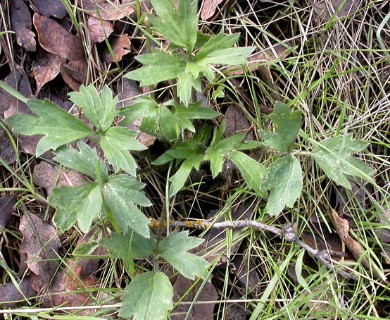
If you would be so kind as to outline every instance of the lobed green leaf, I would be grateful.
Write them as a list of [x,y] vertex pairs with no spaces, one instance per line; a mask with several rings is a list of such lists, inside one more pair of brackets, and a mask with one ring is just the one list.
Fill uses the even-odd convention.
[[159,243],[158,250],[159,255],[167,261],[184,276],[193,280],[197,276],[201,276],[209,266],[208,262],[202,258],[194,254],[187,252],[187,251],[200,245],[205,240],[194,237],[188,237],[188,231],[179,232],[174,230],[167,238],[165,238]]
[[149,225],[149,219],[138,209],[137,205],[142,206],[148,206],[152,205],[150,201],[141,190],[144,186],[144,185],[132,177],[127,175],[119,175],[110,177],[103,187],[103,194],[104,202],[124,234],[131,230],[146,238],[150,237],[148,223]]
[[52,194],[49,198],[49,204],[55,207],[56,211],[53,219],[55,224],[61,231],[65,231],[74,226],[77,221],[82,232],[87,233],[90,229],[93,220],[100,214],[102,205],[102,200],[100,188],[98,184],[94,182],[90,182],[78,187],[67,187],[55,188]]
[[86,175],[95,180],[98,179],[97,175],[98,171],[103,179],[106,179],[108,175],[107,169],[98,156],[96,150],[89,147],[88,145],[81,141],[77,142],[78,151],[73,148],[64,146],[60,148],[55,152],[56,156],[55,155],[54,160],[67,167],[73,169],[82,173]]
[[7,124],[13,128],[16,133],[29,136],[34,135],[45,135],[39,142],[36,149],[36,155],[37,157],[41,155],[45,152],[51,149],[55,151],[58,147],[87,136],[92,132],[90,128],[80,120],[71,115],[49,100],[45,99],[46,100],[27,100],[26,103],[30,109],[36,116],[18,114],[12,116],[6,120]]
[[274,125],[274,132],[264,131],[260,130],[259,133],[263,140],[265,145],[270,148],[280,152],[290,152],[293,147],[299,130],[301,126],[302,117],[302,113],[299,111],[291,111],[287,106],[280,102],[277,102],[275,106],[274,112],[270,116],[270,117]]
[[70,100],[80,108],[88,119],[95,127],[99,131],[105,131],[110,128],[114,120],[116,113],[116,106],[118,102],[118,97],[113,98],[112,90],[106,85],[104,87],[100,95],[93,85],[86,86],[82,85],[78,92],[73,92],[69,93]]
[[158,320],[166,318],[170,309],[173,307],[173,289],[169,279],[163,272],[146,272],[137,276],[133,280],[125,289],[125,293],[122,299],[123,303],[118,316],[128,319],[149,320]]
[[262,188],[267,190],[271,189],[266,208],[267,213],[273,216],[279,215],[286,206],[292,208],[296,201],[300,196],[302,191],[303,185],[302,170],[299,162],[294,156],[285,156],[275,161],[268,169]]
[[326,174],[327,176],[338,184],[350,190],[352,188],[347,176],[362,178],[368,182],[375,183],[371,176],[375,171],[362,161],[352,156],[351,154],[364,150],[368,144],[364,142],[356,140],[353,140],[352,135],[348,135],[338,136],[332,138],[322,143],[317,143],[313,150],[313,156],[316,162]]

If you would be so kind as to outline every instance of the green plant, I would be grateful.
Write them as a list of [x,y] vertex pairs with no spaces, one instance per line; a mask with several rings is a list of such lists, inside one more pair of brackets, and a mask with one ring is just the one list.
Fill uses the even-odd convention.
[[[89,176],[91,181],[79,187],[55,188],[48,202],[57,209],[53,220],[60,231],[68,230],[77,223],[82,232],[87,233],[96,219],[108,220],[115,230],[102,244],[113,252],[113,256],[131,264],[135,258],[163,258],[182,274],[191,279],[205,274],[208,264],[205,260],[187,251],[199,245],[203,240],[188,236],[188,232],[174,232],[158,242],[149,229],[149,218],[138,208],[150,206],[151,202],[142,191],[144,184],[136,179],[137,164],[130,151],[140,151],[146,149],[126,127],[142,117],[141,130],[155,135],[172,143],[172,147],[154,161],[154,166],[171,162],[174,173],[169,179],[169,196],[174,196],[182,189],[193,168],[198,169],[203,162],[209,162],[214,179],[221,171],[224,161],[231,160],[239,170],[248,186],[260,197],[267,198],[266,212],[276,217],[286,206],[292,208],[302,192],[303,182],[299,157],[312,156],[328,177],[346,188],[351,188],[346,176],[363,178],[371,182],[372,171],[367,165],[353,157],[353,153],[362,151],[368,144],[353,140],[349,134],[339,135],[320,143],[300,132],[302,117],[301,111],[293,111],[283,103],[277,103],[270,119],[274,126],[273,132],[262,130],[258,132],[263,141],[244,142],[245,134],[236,134],[224,139],[225,124],[213,130],[206,125],[196,133],[192,119],[212,119],[218,116],[218,112],[201,107],[201,103],[193,100],[193,89],[200,91],[203,75],[210,83],[215,77],[211,64],[233,65],[244,63],[246,58],[255,48],[233,48],[239,36],[220,33],[214,37],[199,33],[195,1],[179,0],[178,10],[174,9],[173,1],[152,1],[158,17],[148,17],[158,32],[171,43],[166,50],[155,50],[138,58],[145,66],[128,73],[127,77],[141,81],[141,85],[152,85],[169,80],[177,81],[174,99],[160,104],[152,98],[141,98],[131,107],[115,110],[117,100],[107,86],[99,93],[93,86],[81,87],[79,92],[70,94],[70,98],[79,108],[92,125],[92,129],[79,119],[70,115],[48,100],[27,100],[14,93],[19,99],[24,100],[35,115],[16,115],[8,119],[7,123],[16,133],[28,135],[43,134],[37,148],[37,157],[49,150],[54,150],[56,162]],[[144,319],[155,319],[164,318],[172,307],[173,290],[167,276],[157,269],[138,275],[132,267],[129,271],[132,281],[126,289],[120,316]],[[265,148],[269,163],[267,167],[255,160],[243,151],[259,148]],[[303,152],[293,149],[298,135],[307,141],[312,152]],[[80,139],[90,138],[103,152],[104,158],[100,157],[96,151]],[[116,116],[125,117],[118,126],[113,124]],[[193,133],[191,137],[183,137],[185,129]],[[76,142],[72,147],[67,144]]]

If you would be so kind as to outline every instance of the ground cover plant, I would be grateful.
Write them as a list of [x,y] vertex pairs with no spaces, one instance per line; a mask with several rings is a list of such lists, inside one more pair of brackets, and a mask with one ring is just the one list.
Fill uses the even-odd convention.
[[0,82],[2,179],[0,205],[2,212],[2,280],[0,299],[4,318],[170,319],[388,318],[389,214],[388,151],[389,107],[389,5],[382,1],[288,1],[284,3],[240,1],[96,1],[60,1],[49,9],[37,1],[19,1],[2,5],[2,68],[7,76]]

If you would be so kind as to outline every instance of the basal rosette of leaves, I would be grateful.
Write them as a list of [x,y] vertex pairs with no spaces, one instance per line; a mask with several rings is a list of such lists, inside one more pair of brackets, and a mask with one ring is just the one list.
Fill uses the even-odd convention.
[[[160,258],[171,264],[182,275],[191,279],[205,275],[209,264],[202,258],[188,251],[200,245],[203,240],[188,235],[188,231],[179,232],[175,231],[158,243],[148,225],[150,221],[141,209],[153,205],[143,191],[145,185],[136,178],[138,165],[131,153],[147,149],[136,138],[136,134],[128,129],[129,125],[141,119],[140,129],[170,142],[172,146],[154,161],[153,165],[172,164],[174,174],[168,178],[168,196],[172,197],[182,190],[192,170],[198,170],[203,163],[208,163],[214,179],[222,170],[224,162],[229,159],[241,174],[245,182],[255,195],[266,200],[266,210],[269,215],[277,216],[286,208],[293,208],[301,196],[303,185],[301,157],[311,156],[329,179],[346,188],[351,188],[349,179],[357,177],[373,183],[372,170],[363,162],[352,156],[368,147],[366,143],[354,140],[350,134],[336,136],[321,142],[313,140],[301,133],[302,112],[293,110],[279,101],[269,117],[274,130],[259,130],[260,141],[245,141],[245,133],[239,133],[224,138],[225,124],[213,129],[206,124],[197,132],[193,123],[195,119],[209,120],[218,117],[219,113],[204,107],[192,99],[194,90],[201,91],[201,78],[211,82],[216,78],[211,65],[235,65],[244,63],[254,47],[234,47],[240,35],[206,35],[198,32],[197,1],[179,0],[177,10],[172,0],[151,0],[157,15],[148,17],[158,33],[171,43],[166,50],[154,50],[136,58],[144,66],[128,73],[126,77],[140,81],[142,86],[154,85],[167,80],[176,80],[177,99],[161,103],[146,97],[139,99],[130,107],[116,109],[118,100],[106,85],[100,93],[91,85],[70,94],[70,100],[78,107],[89,124],[71,115],[49,100],[28,100],[1,82],[0,86],[27,104],[33,115],[14,115],[7,120],[7,124],[19,135],[43,135],[37,147],[36,155],[41,156],[51,149],[55,155],[54,160],[64,166],[82,173],[89,178],[89,182],[77,187],[55,188],[49,199],[49,204],[55,207],[54,221],[58,229],[63,232],[77,225],[82,232],[87,233],[95,222],[102,220],[111,222],[114,232],[100,243],[111,251],[113,256],[131,264],[135,258]],[[120,313],[121,317],[139,319],[165,319],[173,306],[173,288],[167,275],[155,269],[139,275],[131,274],[132,280],[126,288]],[[267,167],[250,156],[246,152],[260,147],[266,151],[269,158]],[[311,152],[304,154],[294,149],[298,134],[305,140]],[[183,138],[183,131],[193,132],[191,137]],[[116,117],[124,118],[119,125],[113,124]],[[96,149],[87,144],[86,140],[93,141]]]

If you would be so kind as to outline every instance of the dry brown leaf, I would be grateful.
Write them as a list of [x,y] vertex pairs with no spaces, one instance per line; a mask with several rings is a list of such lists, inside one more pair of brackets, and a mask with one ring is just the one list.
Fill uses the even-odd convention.
[[77,172],[64,169],[61,169],[60,174],[57,166],[52,166],[46,162],[42,162],[34,166],[33,176],[34,184],[45,189],[47,193],[47,195],[51,195],[52,191],[55,186],[61,187],[62,186],[79,186],[87,182],[86,178],[81,174]]
[[238,107],[234,105],[230,105],[226,111],[224,116],[226,125],[225,136],[229,137],[230,136],[238,132],[242,132],[247,133],[246,139],[253,140],[253,133],[251,129],[251,125],[249,121],[246,117],[244,113]]
[[38,95],[43,86],[47,83],[52,80],[60,73],[61,59],[59,56],[43,50],[38,49],[34,63],[33,68],[33,73],[36,83],[37,88],[36,95]]
[[5,130],[1,127],[0,128],[0,158],[2,159],[8,164],[14,163],[16,161],[16,157],[15,152],[8,135]]
[[201,11],[200,15],[201,19],[206,20],[207,20],[213,16],[217,9],[219,4],[224,0],[203,0],[202,8]]
[[329,21],[331,17],[335,14],[339,17],[344,17],[352,14],[356,12],[359,8],[362,2],[359,0],[326,0],[319,2],[311,0],[314,11],[319,17],[328,21]]
[[82,5],[84,10],[93,17],[111,21],[119,20],[125,17],[130,15],[135,12],[134,5],[134,0],[120,0],[122,1],[115,0],[111,1],[99,0],[82,0]]
[[14,195],[5,195],[0,197],[0,228],[4,228],[5,227],[12,216],[13,210],[14,212],[14,207],[16,203],[16,196]]
[[351,252],[355,258],[357,260],[361,261],[362,265],[369,270],[373,270],[374,274],[386,282],[386,277],[378,272],[372,268],[371,264],[365,256],[365,252],[363,248],[358,241],[354,240],[349,234],[349,222],[345,219],[341,218],[336,211],[337,210],[332,209],[332,214],[335,227],[341,239],[345,244],[346,246]]
[[78,82],[82,84],[85,84],[87,79],[87,71],[88,67],[87,63],[83,60],[79,60],[75,61],[70,61],[66,63],[63,63],[63,67],[72,78]]
[[[61,305],[69,307],[79,307],[93,302],[91,294],[86,289],[95,287],[97,282],[96,278],[92,276],[82,276],[82,268],[79,266],[74,264],[72,260],[67,260],[67,264],[68,266],[66,270],[62,270],[57,273],[54,279],[51,287],[48,293],[44,298],[43,305],[45,307],[55,307]],[[93,310],[80,312],[78,315],[86,315]]]
[[58,250],[61,246],[61,243],[54,226],[35,215],[27,211],[26,211],[20,222],[19,229],[23,236],[20,251],[28,256],[27,257],[26,263],[31,272],[30,278],[32,288],[38,292],[45,287],[49,285],[52,278],[58,266],[57,260],[58,258]]
[[53,16],[54,17],[60,19],[64,18],[67,14],[67,11],[64,5],[61,0],[30,0],[34,5],[40,14],[47,17]]
[[237,278],[244,287],[246,293],[249,293],[256,297],[261,293],[261,284],[260,277],[253,259],[248,259],[243,255],[238,255],[233,261],[234,267],[234,273],[236,274]]
[[53,19],[47,18],[36,13],[35,13],[33,17],[33,22],[38,34],[38,39],[40,44],[44,49],[65,59],[72,61],[85,60],[83,47],[80,38],[70,33],[57,22]]
[[105,40],[113,31],[113,26],[111,22],[110,21],[100,20],[97,18],[93,17],[89,17],[87,21],[87,26],[89,31],[90,37],[92,43],[99,43]]
[[0,309],[12,308],[16,306],[19,302],[25,298],[29,298],[34,297],[36,293],[31,286],[30,280],[27,276],[19,283],[19,287],[20,291],[15,287],[13,283],[9,283],[0,285]]
[[32,26],[31,15],[26,4],[23,0],[14,0],[10,2],[10,5],[11,29],[15,32],[16,36],[17,43],[22,47],[28,51],[34,52],[36,49],[36,45],[35,34],[31,30]]
[[[190,292],[184,297],[183,302],[196,302],[191,309],[191,316],[188,318],[186,318],[191,304],[179,304],[177,308],[173,312],[171,319],[176,320],[186,319],[195,320],[214,320],[214,309],[215,303],[209,303],[213,301],[217,302],[218,298],[218,294],[213,284],[209,282],[206,283],[199,294],[196,300],[194,300],[201,286],[201,282],[198,282]],[[190,288],[194,283],[194,281],[186,278],[179,274],[173,286],[174,292],[174,302],[178,301]]]
[[[18,100],[6,92],[0,89],[0,112],[3,112],[4,120],[11,116],[17,113],[26,114],[31,114],[30,110],[25,103]],[[3,81],[19,92],[24,96],[28,98],[34,98],[31,89],[30,83],[28,77],[24,74],[17,70],[14,72],[9,74]],[[39,136],[18,136],[19,146],[24,152],[30,154],[35,155],[37,145],[41,137]]]
[[106,48],[103,55],[103,58],[105,62],[109,63],[121,61],[124,55],[130,53],[130,39],[127,34],[125,34],[120,36],[116,37],[110,41],[112,52],[114,56],[112,56],[111,52]]

